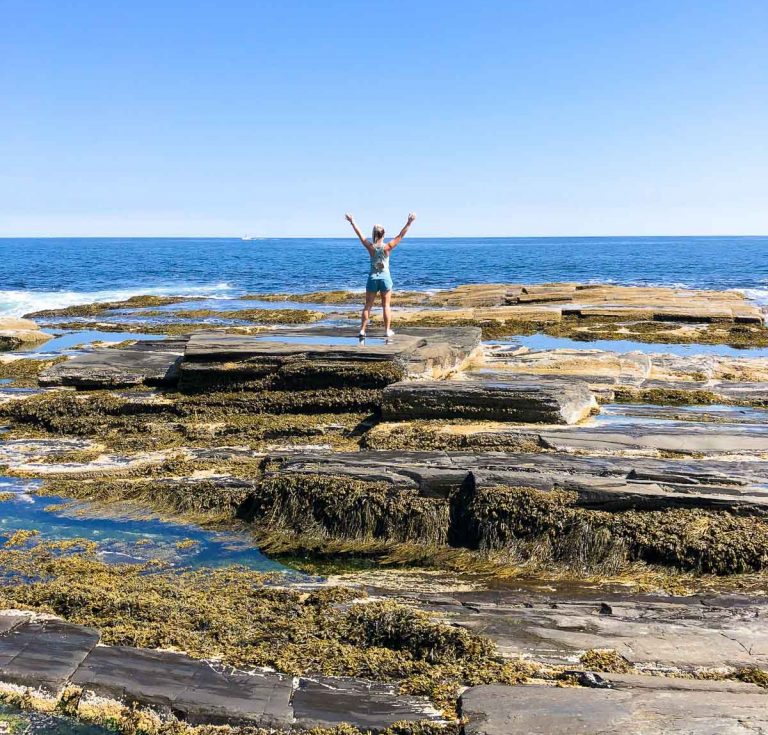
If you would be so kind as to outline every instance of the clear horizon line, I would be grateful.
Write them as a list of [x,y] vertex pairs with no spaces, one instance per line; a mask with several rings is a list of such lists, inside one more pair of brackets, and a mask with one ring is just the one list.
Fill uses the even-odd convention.
[[[168,239],[197,239],[240,240],[246,242],[268,240],[298,240],[317,239],[340,240],[356,240],[355,236],[345,235],[278,235],[247,237],[236,235],[126,235],[113,234],[105,235],[26,235],[0,235],[0,240],[49,239],[75,239],[88,240],[111,239],[151,239],[155,240]],[[566,239],[632,238],[641,239],[664,238],[760,238],[768,237],[768,233],[764,234],[738,234],[728,233],[706,234],[665,234],[661,233],[640,235],[625,233],[618,234],[558,235],[409,235],[407,240],[430,239]]]

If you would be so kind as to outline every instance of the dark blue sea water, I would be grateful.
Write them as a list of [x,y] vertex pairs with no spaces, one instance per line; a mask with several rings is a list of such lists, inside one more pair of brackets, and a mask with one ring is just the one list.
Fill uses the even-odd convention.
[[[91,238],[87,239],[0,239],[0,314],[16,314],[96,300],[118,299],[141,293],[233,296],[250,292],[302,292],[332,288],[364,288],[368,257],[356,239],[150,239]],[[441,289],[464,283],[562,281],[601,281],[628,284],[657,284],[726,289],[747,289],[764,302],[768,300],[768,237],[614,237],[606,238],[407,238],[391,258],[396,289]]]

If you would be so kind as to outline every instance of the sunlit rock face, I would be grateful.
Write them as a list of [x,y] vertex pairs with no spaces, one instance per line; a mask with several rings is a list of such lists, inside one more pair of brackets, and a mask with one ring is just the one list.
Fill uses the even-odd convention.
[[0,317],[0,350],[15,350],[24,347],[43,343],[51,339],[51,335],[45,333],[41,331],[36,323],[30,320],[26,319],[11,317]]

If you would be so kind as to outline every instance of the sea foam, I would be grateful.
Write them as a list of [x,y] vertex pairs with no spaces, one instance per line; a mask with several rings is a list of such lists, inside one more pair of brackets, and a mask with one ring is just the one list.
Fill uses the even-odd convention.
[[48,309],[59,309],[81,304],[118,301],[141,295],[176,296],[190,297],[223,298],[234,295],[232,287],[226,283],[204,285],[171,285],[155,287],[104,290],[87,292],[65,291],[0,290],[0,316],[21,316],[25,314]]

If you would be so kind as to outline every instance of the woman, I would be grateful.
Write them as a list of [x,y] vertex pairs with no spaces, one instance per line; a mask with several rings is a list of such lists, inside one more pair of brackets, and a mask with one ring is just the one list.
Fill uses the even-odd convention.
[[370,269],[366,287],[365,304],[362,313],[361,326],[359,336],[364,339],[371,311],[374,305],[377,293],[381,294],[385,332],[387,337],[391,337],[395,334],[391,327],[391,312],[390,307],[393,284],[389,268],[389,259],[391,251],[398,245],[405,236],[416,215],[410,213],[406,224],[396,238],[385,244],[384,239],[385,229],[380,225],[374,225],[372,235],[373,242],[363,237],[351,214],[346,214],[346,219],[352,226],[356,234],[370,255]]

